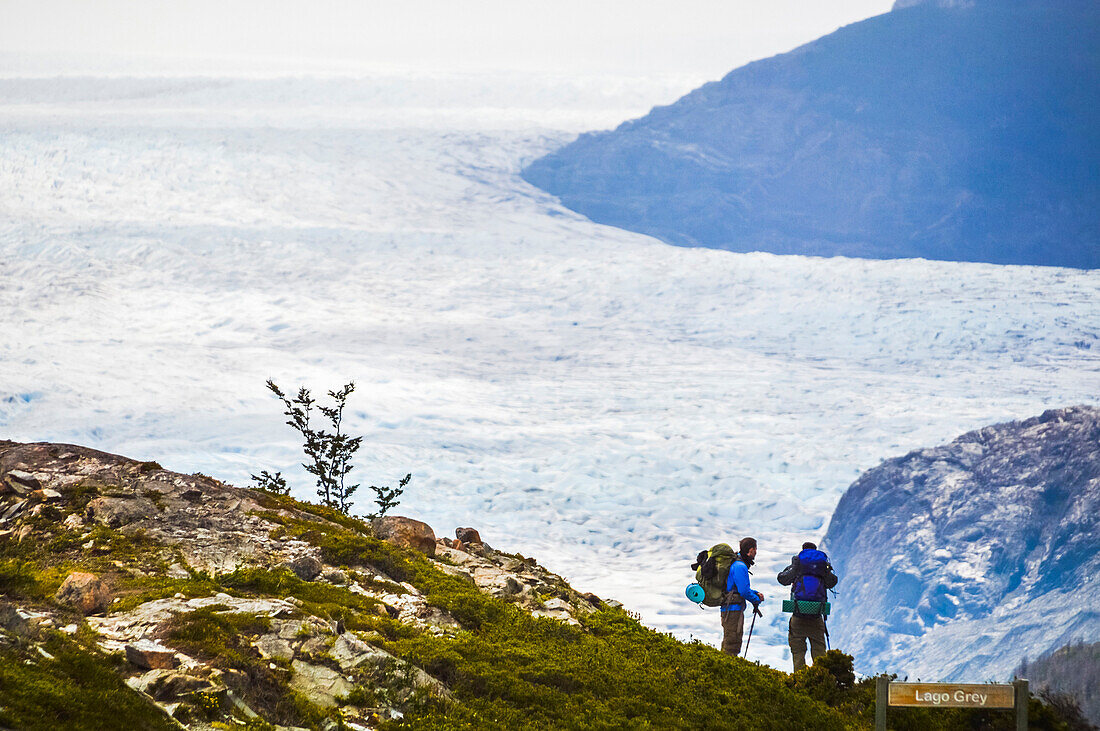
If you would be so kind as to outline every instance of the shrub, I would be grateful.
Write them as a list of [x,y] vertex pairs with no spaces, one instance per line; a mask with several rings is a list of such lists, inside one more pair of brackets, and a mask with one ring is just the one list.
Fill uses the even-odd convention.
[[290,398],[269,378],[266,386],[285,405],[284,415],[288,417],[287,424],[299,432],[304,441],[302,446],[308,460],[302,466],[317,478],[318,494],[323,504],[347,514],[351,506],[351,497],[360,485],[346,483],[345,478],[353,468],[351,460],[361,444],[362,437],[351,437],[343,432],[343,412],[347,399],[354,390],[354,383],[348,383],[338,391],[329,391],[328,395],[335,402],[333,406],[317,405],[318,410],[328,419],[332,430],[314,429],[311,422],[313,406],[317,403],[306,387],[300,387],[297,396]]
[[370,489],[375,492],[376,496],[375,502],[379,508],[375,516],[383,516],[390,508],[395,507],[400,503],[397,499],[404,491],[413,476],[409,473],[399,481],[397,488],[390,488],[387,486],[379,486],[371,485]]
[[265,633],[270,629],[270,620],[265,617],[240,613],[219,613],[215,605],[176,615],[163,624],[160,635],[173,646],[187,653],[203,659],[234,658],[239,652],[248,647],[245,636],[253,636]]
[[[362,437],[351,437],[343,432],[343,413],[348,398],[355,389],[354,383],[348,383],[338,391],[327,391],[333,406],[319,405],[307,388],[301,387],[293,398],[287,396],[270,378],[266,386],[283,404],[287,423],[303,437],[303,450],[307,458],[302,466],[317,478],[318,494],[323,505],[334,509],[345,515],[350,513],[352,496],[358,489],[360,484],[347,484],[346,477],[354,468],[351,461],[361,445]],[[379,511],[375,515],[380,516],[399,503],[398,499],[411,479],[412,474],[406,474],[395,487],[371,485]],[[265,470],[259,475],[250,475],[259,489],[279,495],[289,495],[289,487],[279,471],[273,475]],[[314,405],[329,422],[330,430],[314,428],[313,409]]]
[[289,486],[283,477],[281,472],[277,472],[273,475],[264,469],[259,476],[251,473],[250,478],[257,483],[256,488],[270,493],[281,495],[288,495],[290,490]]

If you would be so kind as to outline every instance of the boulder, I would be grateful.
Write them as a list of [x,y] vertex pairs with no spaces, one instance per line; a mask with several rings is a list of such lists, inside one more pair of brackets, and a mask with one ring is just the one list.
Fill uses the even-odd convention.
[[114,528],[140,520],[150,518],[157,514],[158,510],[152,501],[143,497],[124,498],[110,497],[98,497],[89,502],[87,508],[87,515],[90,520]]
[[393,618],[395,619],[399,617],[400,613],[399,609],[391,605],[384,602],[382,602],[374,606],[374,613],[379,616]]
[[132,689],[138,692],[152,695],[152,689],[156,687],[168,676],[174,673],[172,670],[157,669],[150,670],[142,674],[128,677],[124,682]]
[[0,629],[15,635],[25,636],[33,631],[30,622],[21,614],[16,606],[6,601],[0,600]]
[[42,501],[60,500],[63,498],[62,494],[55,490],[48,488],[42,488],[32,492],[30,497],[35,500]]
[[469,527],[460,527],[456,529],[456,538],[464,544],[481,543],[483,542],[477,530]]
[[274,634],[268,634],[260,637],[254,644],[263,659],[270,659],[274,658],[278,659],[289,660],[294,657],[295,651],[288,640]]
[[358,666],[368,661],[377,662],[383,659],[393,659],[391,655],[385,651],[368,644],[350,633],[345,633],[337,637],[329,653],[345,672],[351,672]]
[[490,560],[490,561],[495,560],[496,552],[488,545],[483,542],[479,543],[464,544],[463,550],[471,554]]
[[26,507],[28,501],[17,498],[12,504],[5,509],[2,515],[0,515],[0,521],[5,522],[12,520],[20,514]]
[[398,545],[413,548],[429,556],[434,556],[436,551],[436,537],[431,527],[425,523],[410,518],[398,516],[387,516],[372,520],[372,529],[376,537]]
[[175,655],[175,651],[168,647],[147,639],[140,639],[132,643],[126,645],[124,649],[128,661],[137,667],[148,670],[157,669],[173,669],[180,663]]
[[175,700],[195,692],[210,690],[213,686],[208,680],[180,673],[171,673],[166,675],[150,687],[151,694],[155,700],[163,702]]
[[11,490],[21,495],[25,495],[41,487],[39,480],[31,474],[22,470],[11,470],[4,476],[4,481]]
[[323,569],[322,562],[312,555],[308,554],[303,554],[299,556],[284,562],[281,565],[291,571],[304,581],[312,581],[320,575]]
[[102,611],[108,607],[112,599],[112,595],[106,584],[93,574],[80,572],[73,572],[65,580],[55,594],[55,599],[60,602],[72,606],[86,614]]
[[323,707],[330,708],[337,706],[337,699],[348,695],[355,688],[341,674],[327,667],[309,664],[299,660],[293,660],[292,665],[293,674],[290,683],[291,687],[302,693],[312,702]]
[[322,578],[328,582],[337,585],[344,585],[348,583],[348,578],[346,573],[342,570],[333,568],[326,571],[324,571]]
[[298,651],[305,656],[317,656],[325,653],[328,648],[329,641],[329,637],[322,635],[318,635],[308,638],[303,641]]

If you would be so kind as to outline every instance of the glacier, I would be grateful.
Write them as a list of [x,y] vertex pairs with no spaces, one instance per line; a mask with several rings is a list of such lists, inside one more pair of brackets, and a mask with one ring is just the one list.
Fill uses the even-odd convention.
[[[433,74],[393,72],[340,77],[6,76],[0,83],[0,439],[77,443],[245,485],[251,472],[283,470],[300,498],[314,496],[294,439],[263,382],[325,390],[355,380],[349,429],[366,437],[354,476],[368,486],[415,475],[398,512],[426,520],[441,534],[472,524],[496,548],[532,555],[585,591],[619,599],[655,629],[717,643],[719,621],[682,597],[697,551],[751,534],[761,542],[754,582],[768,598],[748,657],[786,669],[785,627],[774,577],[802,541],[819,539],[844,488],[879,461],[990,424],[1076,403],[1096,403],[1100,385],[1100,274],[1068,269],[909,260],[878,261],[737,253],[669,246],[642,235],[592,223],[519,178],[521,168],[590,129],[610,127],[696,87],[698,79],[520,74]],[[358,510],[371,508],[364,486]]]

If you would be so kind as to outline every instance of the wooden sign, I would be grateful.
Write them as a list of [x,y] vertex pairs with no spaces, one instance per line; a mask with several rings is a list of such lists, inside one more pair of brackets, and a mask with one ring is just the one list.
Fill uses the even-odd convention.
[[891,676],[881,675],[876,679],[875,731],[887,731],[887,707],[962,708],[1015,709],[1017,731],[1028,731],[1028,713],[1029,685],[1027,679],[1019,679],[1010,684],[910,683],[891,682]]
[[1015,707],[1015,687],[1009,684],[964,684],[942,683],[904,683],[890,682],[888,704],[892,706],[909,707],[945,707],[1011,709]]

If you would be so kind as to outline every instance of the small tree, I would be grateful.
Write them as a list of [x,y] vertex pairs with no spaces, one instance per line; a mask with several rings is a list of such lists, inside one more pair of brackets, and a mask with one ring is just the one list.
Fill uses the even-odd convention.
[[375,492],[376,496],[375,502],[380,507],[374,517],[381,517],[391,508],[399,504],[399,502],[396,498],[400,496],[410,481],[412,476],[411,473],[400,480],[397,488],[390,488],[386,486],[377,486],[371,485],[370,489]]
[[251,479],[257,483],[256,488],[276,494],[285,495],[289,495],[289,487],[284,477],[282,477],[281,472],[277,472],[273,475],[264,469],[259,476],[251,473]]
[[[333,399],[334,406],[319,405],[306,388],[302,386],[292,400],[270,378],[267,382],[268,389],[281,400],[285,408],[284,413],[288,418],[287,424],[299,432],[303,439],[303,450],[307,458],[302,467],[317,477],[318,495],[322,503],[347,515],[351,506],[351,497],[360,486],[346,484],[345,477],[354,468],[350,461],[361,445],[362,437],[350,437],[342,431],[342,418],[347,399],[354,390],[354,383],[348,383],[338,391],[328,391],[329,397]],[[314,404],[331,425],[331,431],[313,428],[311,421]]]

